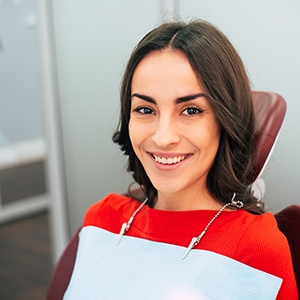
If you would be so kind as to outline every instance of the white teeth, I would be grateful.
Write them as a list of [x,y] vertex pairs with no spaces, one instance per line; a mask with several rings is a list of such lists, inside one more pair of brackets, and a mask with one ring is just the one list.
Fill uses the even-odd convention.
[[178,163],[185,159],[185,156],[181,156],[170,158],[172,157],[167,158],[163,157],[159,157],[155,155],[153,155],[156,162],[163,164],[167,164],[169,165]]

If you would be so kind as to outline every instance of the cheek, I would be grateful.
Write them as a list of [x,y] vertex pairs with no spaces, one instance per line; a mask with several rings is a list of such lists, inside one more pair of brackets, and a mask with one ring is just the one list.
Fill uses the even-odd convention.
[[208,144],[211,144],[213,148],[214,147],[218,148],[220,141],[220,135],[221,137],[220,129],[216,120],[213,118],[206,127],[207,138]]
[[213,152],[215,157],[218,150],[220,142],[220,134],[219,130],[214,130],[216,131],[211,132],[210,137],[209,136],[207,146],[210,150],[211,148],[212,154]]
[[130,120],[128,127],[129,135],[130,140],[133,148],[136,154],[137,150],[138,147],[141,142],[142,136],[143,136],[141,130],[140,130],[138,125],[133,121]]
[[207,124],[202,124],[202,126],[195,126],[194,128],[190,127],[191,128],[186,128],[185,132],[189,137],[190,141],[194,141],[192,142],[200,147],[198,148],[218,148],[220,141],[220,131],[218,127],[214,124],[209,123]]

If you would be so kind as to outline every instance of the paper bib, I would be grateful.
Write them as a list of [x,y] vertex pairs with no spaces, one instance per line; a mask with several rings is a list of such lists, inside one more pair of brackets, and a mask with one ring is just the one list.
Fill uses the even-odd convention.
[[127,236],[123,237],[119,245],[117,245],[118,235],[97,227],[89,226],[83,228],[80,234],[80,239],[76,261],[72,277],[63,300],[95,300],[101,299],[108,300],[113,299],[150,300],[206,300],[210,299],[223,300],[240,299],[244,300],[251,299],[268,300],[275,299],[281,285],[282,279],[253,268],[227,257],[209,251],[199,250],[192,250],[184,260],[182,258],[186,250],[185,247],[150,241],[144,239]]

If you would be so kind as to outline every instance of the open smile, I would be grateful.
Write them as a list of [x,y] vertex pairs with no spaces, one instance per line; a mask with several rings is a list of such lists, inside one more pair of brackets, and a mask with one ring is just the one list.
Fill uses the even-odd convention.
[[181,162],[187,158],[191,155],[187,155],[169,156],[167,157],[163,156],[159,156],[152,153],[151,154],[152,156],[157,163],[164,165],[173,165]]

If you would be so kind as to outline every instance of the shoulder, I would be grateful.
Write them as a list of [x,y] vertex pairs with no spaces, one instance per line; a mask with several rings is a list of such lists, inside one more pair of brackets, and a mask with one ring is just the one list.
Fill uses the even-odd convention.
[[[118,231],[113,229],[115,224],[119,224],[125,220],[127,220],[127,215],[139,205],[137,201],[133,199],[123,195],[117,194],[109,194],[101,200],[90,206],[86,212],[83,222],[83,226],[95,226],[114,231]],[[119,226],[117,229],[119,230]]]
[[[267,212],[260,215],[250,214],[252,213],[247,212],[247,220],[248,218],[247,226],[254,229],[258,229],[265,234],[267,234],[273,232],[274,228],[278,230],[277,222],[274,215],[271,213]],[[257,236],[257,234],[254,235]]]
[[[273,214],[269,213],[265,213],[261,215],[255,215],[249,214],[247,217],[248,220],[245,227],[239,243],[239,248],[244,251],[247,249],[258,255],[267,255],[268,257],[272,257],[280,255],[290,255],[288,243],[286,238],[282,232],[278,228],[277,222]],[[253,255],[249,252],[249,258]]]
[[113,194],[109,194],[105,197],[99,201],[90,206],[86,212],[84,219],[83,226],[94,225],[95,221],[96,223],[99,218],[101,218],[105,217],[106,213],[111,210],[115,210],[116,211],[120,209],[124,204],[128,203],[131,199],[125,196],[118,194],[111,193]]
[[[289,247],[286,238],[278,228],[277,222],[273,214],[269,213],[265,213],[261,215],[255,215],[243,210],[242,211],[227,213],[225,225],[222,226],[227,239],[230,238],[231,243],[235,245],[233,256],[236,259],[251,266],[257,267],[256,262],[258,257],[278,255],[278,253],[289,254]],[[220,225],[221,221],[225,222],[220,219]]]
[[286,238],[283,233],[279,230],[277,222],[274,215],[270,213],[265,213],[261,215],[252,215],[248,218],[250,220],[246,229],[244,233],[244,241],[247,242],[252,241],[253,245],[257,246],[260,251],[272,251],[273,253],[276,248],[276,254],[280,249],[283,251],[288,251],[288,243]]

